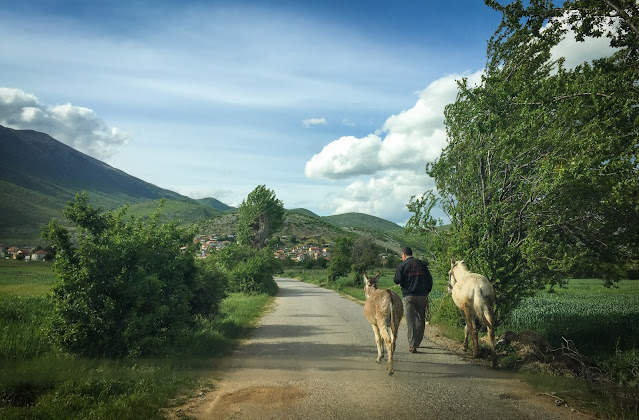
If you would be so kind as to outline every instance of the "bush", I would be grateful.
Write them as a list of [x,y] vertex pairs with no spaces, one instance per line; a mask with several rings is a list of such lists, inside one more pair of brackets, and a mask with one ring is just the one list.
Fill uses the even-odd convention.
[[229,281],[228,274],[217,262],[210,258],[198,262],[195,282],[194,293],[191,303],[192,313],[198,315],[217,315],[221,301],[227,296],[227,292]]
[[90,206],[86,194],[81,194],[64,211],[65,216],[77,226],[78,248],[74,248],[68,231],[53,220],[42,233],[52,242],[57,251],[53,266],[58,275],[58,280],[53,290],[54,312],[52,330],[59,343],[70,352],[87,356],[100,356],[115,357],[164,354],[193,327],[195,320],[193,303],[197,303],[195,312],[208,310],[208,303],[203,302],[200,292],[205,288],[205,275],[201,272],[199,281],[194,256],[193,234],[171,224],[159,225],[159,211],[145,223],[141,219],[125,218],[126,208],[116,213],[105,213]]
[[236,244],[228,247],[215,254],[214,259],[229,272],[228,292],[233,293],[265,293],[273,296],[277,294],[278,288],[273,278],[274,273],[281,272],[281,263],[275,258],[270,250],[266,248],[258,250],[251,247]]

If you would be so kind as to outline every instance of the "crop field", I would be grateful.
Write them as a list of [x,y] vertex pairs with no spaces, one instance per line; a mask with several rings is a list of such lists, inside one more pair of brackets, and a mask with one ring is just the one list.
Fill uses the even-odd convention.
[[639,281],[622,281],[617,288],[607,289],[601,286],[601,280],[572,280],[567,289],[552,293],[540,293],[523,301],[521,305],[512,313],[507,323],[508,328],[516,331],[530,329],[542,334],[555,346],[559,346],[564,339],[573,341],[579,350],[589,353],[612,353],[639,347]]

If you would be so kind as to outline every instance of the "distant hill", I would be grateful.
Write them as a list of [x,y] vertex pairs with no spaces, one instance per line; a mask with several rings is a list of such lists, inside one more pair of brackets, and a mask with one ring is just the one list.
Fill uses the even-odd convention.
[[297,208],[293,209],[288,210],[293,213],[296,213],[304,215],[315,218],[321,218],[320,216],[316,214],[309,210],[302,208]]
[[[227,205],[214,198],[206,198],[195,200],[136,178],[63,144],[46,134],[30,130],[15,130],[0,126],[0,243],[18,246],[32,246],[41,244],[40,229],[53,218],[65,222],[62,212],[67,202],[73,200],[76,194],[86,190],[93,205],[109,211],[129,204],[129,214],[139,217],[148,217],[156,211],[164,198],[161,221],[172,220],[195,226],[202,234],[237,235],[237,209]],[[329,243],[341,236],[368,235],[386,249],[399,250],[401,245],[418,243],[420,239],[405,236],[401,227],[384,219],[360,213],[352,213],[321,217],[305,208],[287,210],[284,226],[278,235],[299,242]]]
[[[93,205],[109,210],[128,204],[132,205],[131,211],[138,215],[148,215],[157,210],[159,199],[166,198],[165,211],[171,211],[175,217],[183,220],[199,217],[213,217],[218,211],[211,203],[203,204],[174,192],[161,188],[137,178],[76,150],[54,139],[46,134],[30,130],[14,130],[0,125],[0,242],[24,246],[39,244],[40,227],[53,218],[65,221],[62,212],[67,202],[73,200],[76,194],[86,190]],[[152,202],[136,208],[135,204]]]
[[392,232],[401,231],[402,227],[394,223],[378,217],[360,213],[345,213],[345,214],[325,216],[321,218],[336,226],[341,227],[361,228],[362,229],[374,230],[382,232]]
[[223,212],[226,211],[233,210],[234,208],[223,203],[216,199],[211,197],[207,197],[207,198],[198,199],[194,200],[203,205]]

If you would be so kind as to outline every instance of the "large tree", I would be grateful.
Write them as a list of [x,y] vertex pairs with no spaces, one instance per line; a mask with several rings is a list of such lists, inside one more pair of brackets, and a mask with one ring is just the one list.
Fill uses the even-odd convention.
[[[445,111],[448,142],[440,157],[427,167],[427,173],[435,179],[442,206],[452,221],[451,228],[442,234],[447,244],[446,256],[466,259],[472,268],[488,276],[495,284],[501,314],[507,313],[520,299],[543,285],[561,283],[569,274],[584,273],[600,276],[609,284],[619,279],[630,262],[637,260],[639,231],[639,170],[636,158],[639,134],[639,11],[634,1],[567,1],[560,8],[550,1],[534,0],[526,7],[519,1],[504,6],[488,0],[487,4],[504,13],[502,23],[489,42],[486,73],[480,86],[469,86],[466,80],[460,80],[458,98]],[[610,56],[569,69],[565,68],[563,58],[551,56],[551,50],[567,33],[572,28],[580,40],[595,36],[607,36],[618,50]],[[433,204],[433,196],[409,202],[415,214],[408,225],[423,229],[433,226],[428,210]]]
[[259,185],[252,191],[242,203],[239,208],[238,225],[238,239],[241,244],[248,245],[261,249],[267,245],[269,237],[283,226],[285,212],[282,201],[278,199],[273,191],[269,189],[264,185]]

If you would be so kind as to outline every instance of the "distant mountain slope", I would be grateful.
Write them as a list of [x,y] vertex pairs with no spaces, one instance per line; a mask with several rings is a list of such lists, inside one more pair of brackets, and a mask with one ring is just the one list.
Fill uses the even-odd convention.
[[[201,203],[169,190],[163,189],[128,174],[107,164],[82,153],[54,139],[46,134],[30,130],[15,130],[0,126],[0,242],[24,246],[39,244],[40,227],[53,218],[65,221],[62,212],[67,202],[73,200],[76,194],[86,190],[93,205],[110,211],[130,203],[130,213],[140,216],[147,216],[157,210],[161,198],[167,199],[163,212],[163,219],[179,219],[186,224],[200,218],[209,218],[219,214],[211,201]],[[219,207],[227,206],[217,201]],[[145,202],[149,204],[135,206]]]
[[164,197],[178,199],[186,197],[171,191],[163,189],[134,177],[80,152],[54,139],[46,134],[30,130],[15,130],[0,126],[0,166],[2,170],[1,179],[5,181],[22,187],[49,195],[67,195],[68,191],[78,192],[84,190],[94,192],[104,196],[128,197],[136,202],[146,199],[156,199]]
[[364,229],[369,230],[375,230],[381,232],[388,232],[401,231],[402,227],[394,223],[378,217],[360,213],[347,213],[339,215],[325,216],[321,218],[338,227],[347,227]]
[[205,197],[207,198],[198,199],[194,200],[201,204],[205,206],[210,207],[214,209],[222,211],[227,211],[232,210],[235,208],[225,204],[214,198],[210,197]]
[[[220,210],[201,204],[196,200],[189,199],[181,200],[166,199],[163,205],[160,218],[161,222],[175,221],[184,224],[190,224],[215,217],[222,213]],[[129,214],[138,217],[147,217],[155,213],[160,207],[161,200],[151,200],[129,206]]]
[[291,209],[289,210],[290,212],[302,214],[310,217],[317,218],[321,218],[320,216],[316,214],[309,210],[302,208],[294,208],[296,209]]

